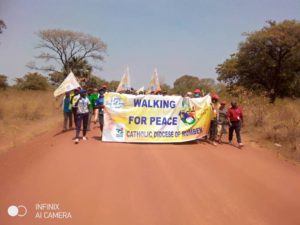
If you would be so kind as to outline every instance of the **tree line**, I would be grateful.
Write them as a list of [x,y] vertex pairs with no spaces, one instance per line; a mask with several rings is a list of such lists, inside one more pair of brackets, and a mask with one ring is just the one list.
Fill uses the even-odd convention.
[[300,22],[293,20],[286,20],[279,23],[272,21],[267,21],[267,25],[260,30],[245,34],[246,40],[239,44],[238,51],[232,55],[221,64],[217,66],[216,70],[218,74],[218,80],[226,83],[229,89],[234,89],[239,86],[241,86],[259,95],[263,94],[269,97],[272,104],[279,97],[300,97]]
[[[238,47],[238,51],[232,54],[221,64],[217,65],[216,70],[220,83],[216,83],[213,79],[206,78],[200,79],[199,77],[190,75],[184,75],[176,79],[172,87],[166,84],[162,84],[163,88],[168,92],[176,94],[183,94],[196,88],[198,88],[206,92],[223,90],[225,87],[229,92],[233,92],[241,87],[257,95],[265,95],[269,97],[272,104],[279,97],[300,97],[300,23],[295,20],[285,20],[278,23],[274,21],[267,21],[267,25],[257,31],[245,33],[246,40],[241,42]],[[37,73],[30,73],[21,78],[17,78],[15,86],[24,89],[35,89],[39,85],[44,88],[57,85],[72,71],[78,79],[82,81],[89,87],[96,87],[105,83],[113,90],[117,87],[118,81],[107,81],[103,79],[92,75],[94,70],[101,70],[100,65],[104,60],[106,54],[107,46],[100,38],[79,32],[57,29],[42,30],[37,33],[40,41],[36,47],[40,50],[35,62],[34,60],[26,65],[31,69],[48,73],[48,78],[44,77]],[[7,87],[7,79],[4,75],[0,75],[0,87]],[[6,27],[4,21],[0,19],[0,34]],[[26,84],[35,83],[33,86]],[[44,66],[41,61],[46,63]]]
[[[188,92],[192,92],[196,89],[200,89],[203,94],[207,94],[211,92],[219,92],[224,89],[224,85],[217,83],[214,79],[208,78],[204,78],[202,79],[196,76],[190,75],[183,75],[174,81],[173,87],[165,83],[160,84],[162,91],[171,94],[185,95]],[[28,73],[20,78],[15,78],[15,84],[9,86],[7,80],[7,76],[0,74],[0,89],[14,88],[20,90],[44,90],[42,91],[50,90],[54,90],[60,83],[60,78],[56,79],[53,78],[57,76],[61,77],[63,74],[50,73],[48,78],[37,72]],[[102,86],[102,85],[106,85],[109,91],[115,91],[119,85],[119,81],[115,80],[109,81],[94,75],[90,75],[90,78],[83,84],[82,82],[81,85],[85,88],[89,89],[98,88]]]

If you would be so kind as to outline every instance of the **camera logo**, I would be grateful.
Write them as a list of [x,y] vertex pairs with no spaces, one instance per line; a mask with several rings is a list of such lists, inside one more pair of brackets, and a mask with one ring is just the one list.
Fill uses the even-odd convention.
[[10,206],[9,206],[7,211],[9,216],[14,217],[16,216],[23,217],[27,214],[27,208],[25,206],[21,205],[15,206],[16,205],[12,205]]

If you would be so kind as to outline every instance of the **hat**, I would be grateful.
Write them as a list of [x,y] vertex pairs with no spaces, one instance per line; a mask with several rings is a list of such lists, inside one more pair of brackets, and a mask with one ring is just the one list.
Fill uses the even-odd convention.
[[195,88],[194,93],[201,93],[200,89],[196,89]]
[[105,91],[105,88],[101,87],[98,91],[98,92],[103,91]]
[[187,92],[187,95],[193,95],[193,93],[191,92]]
[[214,94],[210,97],[213,99],[218,100],[219,98],[220,97],[216,94]]

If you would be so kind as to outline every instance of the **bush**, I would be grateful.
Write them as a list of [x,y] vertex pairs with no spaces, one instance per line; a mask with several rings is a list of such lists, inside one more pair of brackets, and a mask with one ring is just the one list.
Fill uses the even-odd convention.
[[1,89],[5,90],[8,86],[7,80],[7,76],[3,75],[0,74],[0,89]]
[[15,87],[18,89],[23,90],[47,90],[50,86],[50,85],[47,78],[38,73],[29,73],[24,76],[24,77],[16,79],[16,83]]
[[276,100],[275,104],[269,104],[267,98],[256,97],[252,97],[247,103],[246,101],[244,106],[245,116],[245,122],[246,126],[244,130],[249,132],[252,137],[260,142],[266,140],[276,145],[279,152],[286,157],[300,162],[300,116],[299,112],[300,108],[300,99],[293,100],[291,99]]

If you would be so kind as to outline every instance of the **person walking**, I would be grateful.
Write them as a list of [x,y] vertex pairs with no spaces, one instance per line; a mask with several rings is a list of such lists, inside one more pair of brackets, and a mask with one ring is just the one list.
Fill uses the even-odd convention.
[[241,138],[241,133],[240,135],[241,128],[243,121],[243,114],[242,109],[238,107],[237,103],[234,99],[231,103],[231,108],[228,109],[227,113],[227,117],[229,125],[229,144],[232,144],[233,134],[234,130],[235,132],[238,144],[238,147],[242,147],[243,145]]
[[66,92],[62,102],[62,105],[64,118],[63,131],[67,131],[68,130],[67,127],[68,121],[69,123],[69,129],[72,129],[72,118],[71,101],[70,92]]
[[91,129],[91,124],[92,118],[95,113],[95,103],[98,98],[98,96],[97,89],[90,89],[88,92],[88,96],[87,96],[90,102],[89,109],[89,116],[87,130],[90,131]]
[[217,129],[217,139],[219,144],[223,143],[222,142],[222,137],[225,132],[226,134],[226,127],[228,123],[227,116],[227,112],[226,105],[225,101],[222,101],[219,110],[218,124]]
[[73,91],[73,95],[71,97],[71,110],[72,112],[75,125],[75,127],[77,126],[76,122],[77,118],[76,116],[77,112],[77,106],[76,108],[75,104],[79,98],[80,96],[79,91],[80,93],[80,89],[78,89],[80,88],[76,89]]
[[217,143],[215,142],[217,135],[217,129],[219,113],[219,108],[220,106],[218,100],[219,100],[219,96],[215,94],[214,93],[211,97],[211,101],[212,101],[211,105],[213,114],[212,115],[209,132],[209,139],[212,143],[213,145],[217,145]]
[[86,135],[88,122],[89,114],[89,108],[90,102],[86,95],[86,90],[80,90],[80,96],[76,103],[75,104],[76,109],[77,107],[76,118],[76,130],[75,143],[78,144],[80,136],[79,138],[81,127],[81,123],[83,126],[83,135],[82,140],[86,141],[87,140]]
[[100,138],[101,139],[103,135],[104,119],[104,98],[105,90],[106,89],[103,88],[99,89],[99,98],[96,100],[95,105],[95,109],[96,107],[99,111],[99,117],[98,115],[99,120],[100,130],[101,131]]

